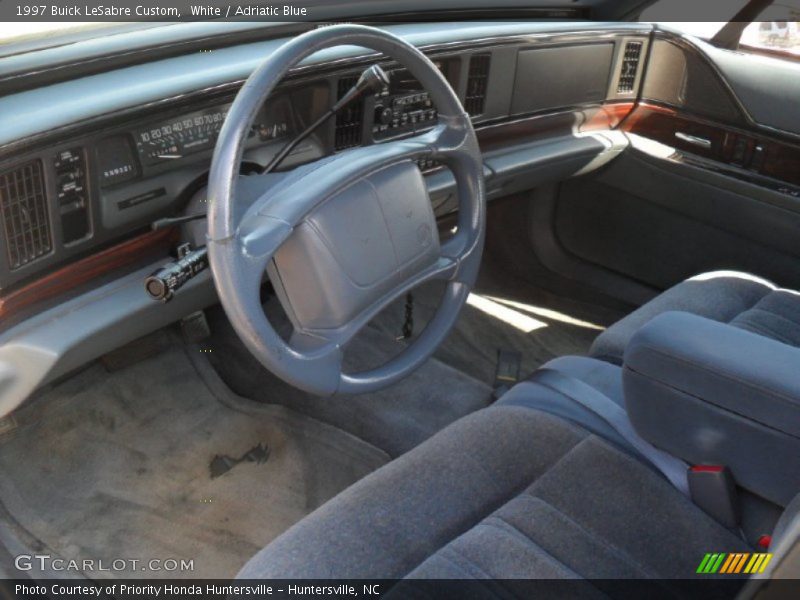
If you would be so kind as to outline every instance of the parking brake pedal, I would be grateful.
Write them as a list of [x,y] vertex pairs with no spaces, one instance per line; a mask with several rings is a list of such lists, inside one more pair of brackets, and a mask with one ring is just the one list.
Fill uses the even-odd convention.
[[513,385],[519,381],[522,357],[521,353],[515,351],[503,349],[497,349],[497,364],[495,374],[493,398],[497,399],[510,389]]

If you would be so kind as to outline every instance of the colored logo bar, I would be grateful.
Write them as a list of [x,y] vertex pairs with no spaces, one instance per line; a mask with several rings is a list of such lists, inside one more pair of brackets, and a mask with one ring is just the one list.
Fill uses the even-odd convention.
[[748,574],[763,573],[771,560],[773,555],[772,553],[706,553],[697,569],[696,573],[701,574]]

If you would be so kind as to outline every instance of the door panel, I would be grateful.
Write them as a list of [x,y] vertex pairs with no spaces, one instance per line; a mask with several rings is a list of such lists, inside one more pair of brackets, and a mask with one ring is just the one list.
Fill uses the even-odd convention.
[[578,179],[562,184],[555,216],[555,234],[566,249],[579,258],[662,290],[685,278],[700,272],[721,269],[737,269],[756,273],[794,287],[800,287],[800,206],[791,210],[757,198],[751,185],[742,183],[726,186],[741,188],[736,192],[698,177],[691,167],[678,165],[672,170],[655,165],[637,155],[635,149],[619,159],[597,179]]
[[[552,213],[552,235],[567,255],[600,273],[606,273],[609,281],[618,276],[661,290],[699,272],[718,269],[746,270],[772,279],[781,285],[800,288],[800,140],[794,131],[776,130],[775,126],[785,121],[756,122],[752,114],[769,115],[764,106],[800,107],[800,91],[794,83],[777,83],[773,69],[773,87],[763,87],[764,73],[745,66],[758,64],[745,54],[697,45],[665,33],[656,33],[637,107],[621,126],[631,138],[631,147],[605,170],[589,178],[574,179],[561,184]],[[725,78],[725,73],[736,73],[735,89],[760,88],[742,101]]]

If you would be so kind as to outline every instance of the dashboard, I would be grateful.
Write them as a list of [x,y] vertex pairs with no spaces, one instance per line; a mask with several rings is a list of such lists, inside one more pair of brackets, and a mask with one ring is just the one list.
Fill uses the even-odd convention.
[[[5,292],[131,238],[147,234],[153,220],[180,214],[204,187],[215,142],[240,83],[236,80],[102,115],[0,146],[0,197],[6,249],[0,253],[0,292]],[[573,122],[565,125],[568,134],[576,118],[573,113],[633,98],[643,63],[623,60],[626,44],[635,40],[640,49],[648,44],[646,25],[624,26],[603,34],[599,42],[596,33],[557,32],[535,37],[503,37],[428,46],[425,50],[456,91],[477,127],[491,128],[552,111],[567,111]],[[356,146],[380,143],[425,131],[437,122],[438,113],[427,93],[407,70],[385,60],[380,62],[390,75],[390,84],[376,93],[352,103],[301,144],[281,163],[282,170]],[[242,166],[243,174],[262,168],[294,135],[315,120],[352,86],[363,69],[376,61],[372,56],[358,56],[344,60],[333,60],[295,70],[261,108],[250,129]],[[551,77],[560,70],[560,54],[566,50],[583,66],[582,85],[563,81],[551,87],[538,86],[538,77]],[[444,188],[440,166],[430,162],[418,165],[442,194],[432,193],[436,214],[443,217],[455,209],[454,197]]]
[[[183,238],[202,245],[202,221],[188,231],[152,232],[151,225],[155,220],[205,211],[203,192],[216,139],[242,81],[219,74],[228,63],[241,70],[259,62],[251,57],[279,44],[271,43],[229,47],[212,58],[179,57],[97,76],[108,86],[69,81],[55,86],[72,95],[60,110],[44,109],[58,104],[34,91],[31,112],[42,119],[10,123],[0,129],[0,217],[4,249],[0,249],[0,316],[9,316],[13,308],[65,292],[104,273],[120,273],[165,254]],[[599,168],[628,144],[622,131],[659,140],[685,153],[672,158],[748,181],[795,198],[800,192],[790,161],[777,161],[776,156],[798,156],[798,146],[777,141],[769,129],[759,131],[708,61],[691,44],[642,24],[476,25],[462,31],[442,26],[419,26],[430,36],[421,47],[445,76],[473,120],[484,157],[489,200]],[[375,55],[348,49],[296,68],[260,108],[249,131],[241,168],[243,175],[263,168],[288,141],[319,117],[354,84],[363,69],[377,62],[391,75],[389,86],[348,106],[295,148],[279,168],[286,169],[358,146],[382,143],[424,131],[436,123],[439,115],[428,94],[406,70]],[[445,218],[457,210],[453,182],[446,167],[430,162],[418,166],[424,172],[436,217]],[[682,68],[702,83],[703,96],[678,97],[668,75]],[[70,122],[69,113],[94,96],[105,97],[102,105],[82,119]],[[123,89],[138,98],[125,106],[120,94],[111,94],[122,76],[135,82]],[[4,131],[38,126],[38,132],[15,139]],[[0,99],[0,108],[14,107],[15,97]],[[203,80],[205,85],[189,89],[184,79]],[[660,68],[644,77],[648,61],[655,61]],[[183,79],[179,75],[191,65],[199,72]],[[677,123],[686,134],[686,141],[672,134]],[[218,79],[202,74],[201,64]]]

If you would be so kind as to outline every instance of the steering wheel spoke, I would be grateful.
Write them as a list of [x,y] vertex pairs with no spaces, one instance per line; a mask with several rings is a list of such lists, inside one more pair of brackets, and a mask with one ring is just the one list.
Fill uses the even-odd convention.
[[457,258],[449,257],[445,255],[441,255],[435,264],[430,267],[421,274],[420,281],[411,287],[415,287],[429,281],[437,280],[442,281],[448,281],[453,280],[458,271],[459,262]]
[[474,134],[468,114],[464,113],[454,116],[440,116],[438,126],[429,132],[432,138],[430,144],[434,151],[437,158],[445,161],[451,157],[458,157],[466,154],[470,156],[474,149],[471,144]]
[[329,338],[311,334],[297,329],[293,329],[288,345],[290,351],[296,353],[301,356],[307,367],[317,371],[316,375],[322,381],[329,381],[331,386],[329,393],[334,393],[338,384],[338,377],[342,367],[344,341]]
[[246,223],[240,228],[240,237],[243,251],[249,257],[263,262],[265,266],[267,262],[290,235],[293,229],[291,225],[273,217],[266,217],[257,215],[248,219]]

